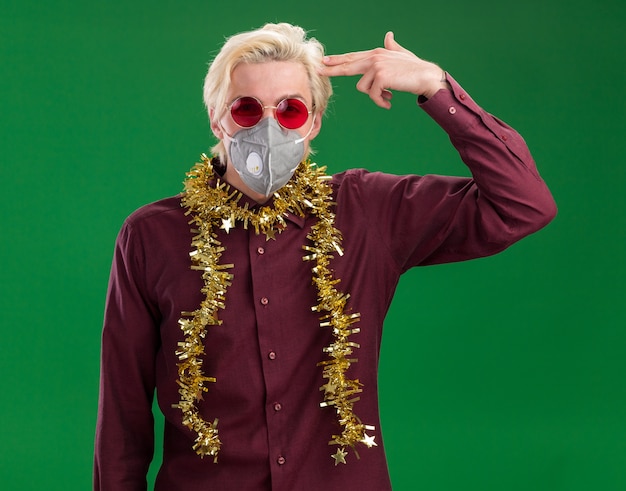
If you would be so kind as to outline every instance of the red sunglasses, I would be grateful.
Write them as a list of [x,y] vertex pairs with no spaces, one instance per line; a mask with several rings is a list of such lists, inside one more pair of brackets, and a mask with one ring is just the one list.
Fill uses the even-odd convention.
[[236,98],[228,107],[233,121],[239,126],[243,128],[250,128],[256,125],[262,119],[266,108],[270,108],[274,109],[275,118],[280,125],[286,129],[296,129],[302,127],[306,122],[311,112],[303,101],[293,98],[287,98],[282,100],[276,106],[264,105],[256,97],[247,96]]

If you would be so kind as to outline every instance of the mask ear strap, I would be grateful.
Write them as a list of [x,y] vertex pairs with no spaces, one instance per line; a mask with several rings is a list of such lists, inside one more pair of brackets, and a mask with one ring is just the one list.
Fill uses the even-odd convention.
[[311,133],[315,123],[316,114],[313,117],[312,123],[308,132],[303,137],[298,139],[293,142],[296,144],[298,144],[306,140]]
[[234,141],[231,135],[224,129],[223,125],[221,125],[221,121],[218,121],[217,123],[225,136],[224,139],[231,143]]

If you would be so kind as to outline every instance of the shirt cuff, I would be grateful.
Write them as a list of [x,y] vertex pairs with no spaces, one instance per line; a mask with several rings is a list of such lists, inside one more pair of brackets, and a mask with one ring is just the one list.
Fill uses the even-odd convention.
[[422,96],[418,97],[417,103],[425,112],[451,136],[463,133],[467,128],[472,126],[481,120],[481,115],[483,111],[472,99],[467,93],[454,79],[451,75],[446,72],[445,77],[452,89],[441,89],[428,99]]

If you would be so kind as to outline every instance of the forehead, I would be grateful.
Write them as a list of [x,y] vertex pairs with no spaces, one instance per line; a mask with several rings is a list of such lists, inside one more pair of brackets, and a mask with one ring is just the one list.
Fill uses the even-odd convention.
[[282,61],[269,61],[261,63],[241,63],[234,68],[231,74],[231,82],[228,92],[228,100],[243,96],[254,96],[266,104],[274,103],[288,96],[298,96],[311,103],[311,93],[309,81],[305,67],[300,62]]

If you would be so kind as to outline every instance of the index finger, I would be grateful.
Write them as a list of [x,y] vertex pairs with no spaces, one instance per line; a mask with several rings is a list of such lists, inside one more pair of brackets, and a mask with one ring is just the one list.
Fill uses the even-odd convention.
[[346,63],[350,63],[361,59],[366,58],[371,54],[371,50],[364,50],[362,51],[358,51],[345,53],[341,54],[331,55],[324,56],[323,61],[324,65],[329,66],[333,66],[340,65]]
[[371,50],[365,51],[353,52],[337,55],[330,55],[323,58],[323,65],[319,70],[319,74],[326,76],[347,76],[363,74],[367,67],[367,63],[364,63],[372,54]]

